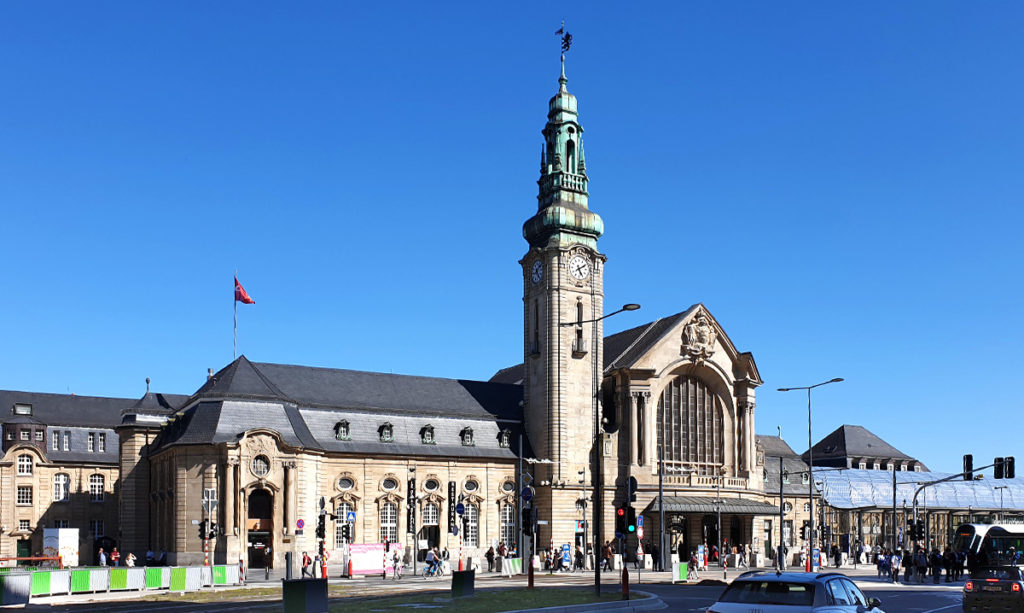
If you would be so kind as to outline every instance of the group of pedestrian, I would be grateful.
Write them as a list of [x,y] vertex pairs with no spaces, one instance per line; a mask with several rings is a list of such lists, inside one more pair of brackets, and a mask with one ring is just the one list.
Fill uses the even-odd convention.
[[318,576],[323,576],[323,570],[326,560],[330,557],[325,549],[323,559],[318,552],[311,558],[306,551],[302,552],[301,562],[302,576],[304,578],[308,576],[315,579]]
[[913,552],[901,550],[879,549],[876,559],[877,577],[899,582],[902,568],[903,583],[925,583],[930,579],[933,584],[939,584],[945,573],[945,583],[958,581],[963,577],[965,568],[973,565],[972,559],[963,552],[955,552],[948,545],[941,553],[937,547],[929,551],[922,547],[917,547]]
[[[99,548],[97,553],[99,566],[108,566],[119,567],[121,560],[121,554],[115,546],[109,554],[103,548]],[[125,567],[134,567],[137,557],[130,552],[125,558]]]

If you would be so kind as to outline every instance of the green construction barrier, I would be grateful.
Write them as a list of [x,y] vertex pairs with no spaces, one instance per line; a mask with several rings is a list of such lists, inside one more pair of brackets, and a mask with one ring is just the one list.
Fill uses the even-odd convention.
[[677,574],[675,579],[679,581],[687,581],[688,577],[688,563],[678,563],[677,566]]
[[158,589],[162,587],[162,574],[163,568],[159,567],[146,567],[145,584],[148,589]]
[[37,571],[32,574],[31,589],[31,596],[50,595],[50,579],[51,573],[48,571]]
[[90,584],[90,580],[91,570],[72,570],[71,586],[71,590],[73,593],[78,592],[86,592],[91,591]]
[[222,565],[219,566],[213,566],[212,573],[212,579],[213,585],[227,585],[226,567]]
[[114,590],[122,590],[127,589],[127,569],[116,567],[110,569],[109,582],[109,589]]
[[175,591],[186,591],[186,574],[187,569],[183,567],[175,567],[171,569],[170,586],[170,590]]

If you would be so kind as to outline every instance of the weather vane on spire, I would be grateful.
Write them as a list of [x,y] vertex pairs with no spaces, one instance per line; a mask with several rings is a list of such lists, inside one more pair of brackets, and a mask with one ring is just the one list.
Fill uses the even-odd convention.
[[564,23],[563,19],[560,29],[556,31],[556,35],[561,36],[561,50],[563,57],[566,52],[570,49],[572,42],[573,37],[570,33],[565,30]]

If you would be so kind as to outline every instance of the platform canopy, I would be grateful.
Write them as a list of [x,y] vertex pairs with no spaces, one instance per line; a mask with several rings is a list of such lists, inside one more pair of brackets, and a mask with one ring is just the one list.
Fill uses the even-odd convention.
[[[688,496],[664,496],[665,512],[676,513],[716,513],[720,509],[722,513],[731,514],[766,515],[778,515],[779,511],[778,506],[762,502],[735,498],[723,498],[719,500],[714,497]],[[650,504],[649,511],[658,512],[660,508],[656,497]]]
[[[918,496],[918,508],[967,511],[992,510],[1024,511],[1024,479],[989,479],[966,481],[959,478],[924,488]],[[823,499],[828,506],[841,509],[891,509],[893,505],[893,472],[884,470],[844,469],[829,469],[815,468],[813,472],[814,478]],[[896,471],[896,507],[912,506],[914,493],[919,486],[925,483],[949,477],[951,473]]]

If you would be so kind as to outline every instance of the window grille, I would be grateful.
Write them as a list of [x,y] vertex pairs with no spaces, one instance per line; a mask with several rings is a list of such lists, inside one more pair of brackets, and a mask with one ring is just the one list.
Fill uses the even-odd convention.
[[53,486],[53,498],[54,502],[65,502],[69,500],[70,486],[70,478],[69,474],[59,473],[54,475]]
[[89,477],[90,501],[93,502],[102,502],[104,499],[104,491],[105,479],[103,475],[98,474],[94,474]]
[[17,474],[20,476],[30,476],[33,472],[33,465],[32,456],[27,454],[18,455],[17,462]]
[[396,542],[398,534],[397,517],[397,505],[386,501],[381,508],[380,516],[381,542]]

